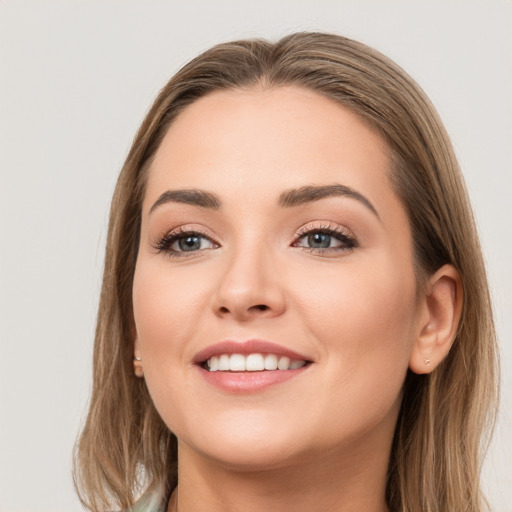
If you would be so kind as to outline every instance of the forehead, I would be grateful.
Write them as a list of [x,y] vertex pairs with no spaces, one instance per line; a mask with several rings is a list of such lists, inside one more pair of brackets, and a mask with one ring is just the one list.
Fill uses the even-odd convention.
[[382,195],[383,188],[390,189],[388,177],[390,168],[389,150],[383,139],[370,127],[348,108],[311,90],[290,86],[266,89],[258,88],[218,91],[201,98],[186,108],[175,120],[168,130],[157,152],[150,168],[147,192],[149,199],[169,188],[198,187],[231,195],[250,190],[275,194],[276,189],[315,184],[337,183],[363,190],[370,195]]

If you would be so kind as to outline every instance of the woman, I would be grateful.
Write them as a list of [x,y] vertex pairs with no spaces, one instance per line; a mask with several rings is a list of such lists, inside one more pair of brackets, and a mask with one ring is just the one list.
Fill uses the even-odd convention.
[[398,66],[365,45],[334,35],[300,32],[273,44],[258,39],[218,45],[190,62],[163,88],[139,130],[118,181],[112,205],[94,356],[94,386],[88,418],[77,447],[75,477],[83,503],[92,511],[112,509],[197,511],[201,510],[480,511],[485,506],[478,482],[483,442],[496,394],[495,337],[487,284],[478,240],[460,171],[441,121],[422,91]]

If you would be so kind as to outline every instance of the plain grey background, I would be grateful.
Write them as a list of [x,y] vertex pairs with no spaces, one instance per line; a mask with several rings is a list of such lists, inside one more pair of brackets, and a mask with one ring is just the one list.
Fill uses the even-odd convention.
[[274,39],[296,30],[326,30],[353,37],[377,48],[401,64],[428,93],[441,114],[454,143],[473,202],[491,282],[502,352],[503,388],[501,414],[482,478],[496,512],[512,511],[512,418],[512,351],[511,347],[512,275],[511,199],[512,191],[512,1],[502,0],[370,0],[148,1],[46,1],[0,0],[0,315],[0,512],[74,512],[82,510],[73,490],[70,472],[72,447],[85,412],[90,386],[92,344],[110,197],[118,173],[135,132],[156,93],[179,67],[199,52],[216,43],[235,38],[261,36]]

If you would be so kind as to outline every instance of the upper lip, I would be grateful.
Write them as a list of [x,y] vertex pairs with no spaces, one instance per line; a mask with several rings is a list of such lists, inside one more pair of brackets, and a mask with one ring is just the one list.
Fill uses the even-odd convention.
[[245,355],[253,353],[270,354],[288,357],[293,360],[299,360],[310,361],[309,357],[275,343],[256,339],[252,339],[242,342],[229,340],[220,342],[209,346],[197,353],[193,358],[193,362],[197,364],[202,364],[213,356],[218,356],[224,354],[240,354]]

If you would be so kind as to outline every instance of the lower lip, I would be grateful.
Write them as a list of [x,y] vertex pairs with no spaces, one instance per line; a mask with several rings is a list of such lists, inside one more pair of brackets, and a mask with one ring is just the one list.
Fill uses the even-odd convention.
[[224,391],[236,393],[247,393],[256,392],[287,381],[302,374],[310,365],[308,364],[298,369],[290,370],[270,370],[250,372],[209,371],[202,368],[198,367],[201,374],[206,381],[211,384]]

